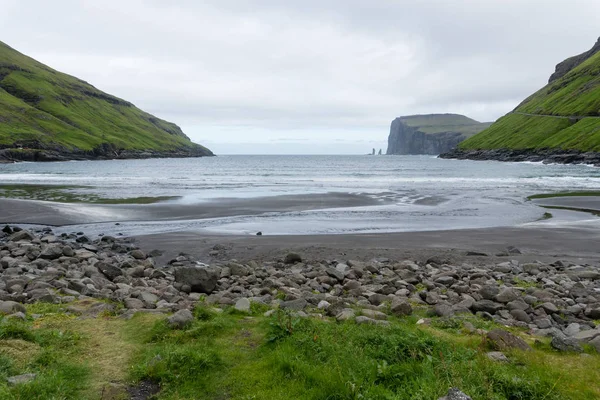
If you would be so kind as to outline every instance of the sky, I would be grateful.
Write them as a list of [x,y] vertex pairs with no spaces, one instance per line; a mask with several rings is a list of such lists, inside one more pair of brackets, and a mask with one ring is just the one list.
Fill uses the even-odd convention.
[[492,121],[513,109],[521,100],[545,85],[557,62],[591,48],[599,36],[600,1],[596,0],[405,0],[180,0],[174,1],[152,0],[0,0],[0,41],[60,71],[74,75],[161,118],[177,123],[193,141],[203,144],[218,154],[362,154],[381,147],[385,153],[390,122],[397,116],[449,112],[463,114],[481,121]]

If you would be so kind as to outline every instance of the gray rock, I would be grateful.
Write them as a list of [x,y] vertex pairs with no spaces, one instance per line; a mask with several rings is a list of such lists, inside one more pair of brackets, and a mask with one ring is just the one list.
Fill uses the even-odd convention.
[[8,240],[12,242],[22,241],[23,240],[27,241],[31,241],[35,239],[37,237],[30,232],[26,230],[21,230],[21,231],[14,233],[13,234],[9,236]]
[[509,362],[509,360],[504,353],[497,351],[492,351],[494,352],[490,352],[486,353],[486,355],[490,360],[498,362]]
[[212,269],[201,267],[181,267],[176,269],[174,274],[176,282],[190,286],[192,292],[196,292],[210,294],[215,290],[220,273],[216,269]]
[[520,297],[518,292],[515,290],[511,288],[503,288],[496,297],[496,301],[500,302],[501,303],[508,303],[518,299]]
[[585,314],[587,317],[595,320],[600,319],[600,307],[590,307],[585,309]]
[[59,258],[64,255],[63,254],[63,250],[62,246],[58,245],[49,245],[44,249],[43,249],[39,256],[40,258],[48,260],[54,260]]
[[293,300],[287,301],[285,301],[280,303],[280,308],[295,311],[300,311],[306,308],[307,304],[308,304],[306,300],[302,298]]
[[503,351],[511,349],[519,349],[524,351],[528,351],[533,350],[524,340],[517,336],[505,330],[499,329],[493,329],[492,331],[488,332],[486,336],[489,343],[493,347],[499,351]]
[[343,280],[345,276],[344,272],[341,271],[335,268],[327,268],[326,271],[327,274],[333,278],[339,281],[339,282],[343,281]]
[[249,268],[237,263],[229,263],[228,265],[230,272],[231,276],[246,276],[250,274],[250,272]]
[[124,304],[125,308],[130,309],[138,310],[144,308],[144,302],[138,299],[134,298],[128,298],[124,300]]
[[172,327],[178,329],[182,329],[191,324],[194,319],[194,317],[190,310],[186,309],[183,309],[178,311],[167,319],[168,324]]
[[534,321],[534,322],[539,329],[548,329],[552,327],[552,322],[550,318],[539,318],[535,320]]
[[600,336],[599,336],[589,341],[589,344],[594,347],[597,352],[600,353]]
[[508,309],[512,311],[516,309],[525,311],[526,310],[530,308],[530,305],[523,300],[522,299],[518,299],[510,302],[506,305]]
[[357,316],[354,321],[358,324],[379,325],[389,325],[389,321],[380,320],[376,320],[365,316]]
[[123,273],[121,269],[113,265],[103,262],[99,262],[95,264],[95,265],[102,274],[106,276],[109,280],[113,281],[116,277],[123,275]]
[[545,302],[538,307],[540,307],[548,314],[553,314],[558,312],[559,311],[557,307],[557,306],[552,303],[548,302]]
[[488,300],[481,300],[473,303],[471,309],[476,312],[486,312],[491,314],[495,314],[498,311],[504,308],[501,304],[493,302],[494,301]]
[[242,297],[237,300],[234,306],[235,309],[242,312],[249,312],[251,304],[249,299],[244,297]]
[[341,321],[346,321],[354,318],[355,316],[355,311],[352,309],[343,309],[341,312],[336,315],[336,320]]
[[596,328],[597,329],[587,330],[581,331],[572,336],[574,337],[573,338],[582,342],[589,342],[596,338],[596,337],[600,337],[600,329]]
[[447,304],[443,303],[439,303],[435,305],[434,310],[435,315],[439,316],[440,317],[446,317],[450,316],[454,314],[454,310],[453,307]]
[[293,264],[302,262],[302,258],[299,254],[295,253],[289,253],[285,256],[284,261],[284,263],[287,264]]
[[386,320],[388,316],[384,313],[379,311],[368,309],[364,309],[360,311],[362,315],[375,320]]
[[516,320],[522,322],[529,323],[531,322],[531,318],[525,311],[518,309],[514,309],[510,311],[511,316]]
[[131,251],[130,255],[135,259],[140,260],[144,260],[147,258],[146,254],[142,251],[138,249]]
[[450,388],[447,395],[443,397],[438,399],[439,400],[473,400],[469,396],[464,393],[457,388]]
[[395,300],[394,302],[393,300],[391,307],[391,311],[394,315],[399,316],[407,316],[412,314],[413,310],[411,304],[407,301],[401,300],[399,301]]
[[565,338],[558,336],[554,336],[551,342],[551,346],[555,349],[562,352],[575,352],[579,353],[583,352],[583,350],[576,339],[570,338]]
[[21,384],[28,383],[36,379],[37,375],[38,374],[32,373],[27,373],[29,374],[25,374],[13,376],[6,378],[7,379],[7,383],[11,386],[13,386]]
[[579,333],[581,329],[580,330],[581,325],[578,323],[571,323],[563,331],[566,336],[573,336],[578,333]]
[[[150,306],[156,304],[159,300],[158,296],[152,293],[145,291],[141,291],[138,297],[138,298],[144,302],[147,306]],[[145,307],[148,308],[150,307]]]
[[499,294],[500,290],[497,286],[489,285],[485,285],[487,286],[483,286],[479,291],[479,294],[484,298],[482,299],[490,300],[494,300],[498,294]]
[[456,279],[451,276],[442,276],[435,279],[434,282],[446,286],[450,286],[457,281],[456,280]]
[[13,301],[0,301],[0,314],[9,315],[18,312],[26,313],[26,308],[21,304],[17,302]]
[[327,310],[331,305],[328,301],[322,300],[318,303],[317,308],[323,310]]

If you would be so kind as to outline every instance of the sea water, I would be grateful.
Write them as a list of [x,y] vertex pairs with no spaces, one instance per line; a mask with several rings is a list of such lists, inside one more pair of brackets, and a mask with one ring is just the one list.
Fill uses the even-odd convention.
[[[546,165],[539,163],[506,163],[490,161],[445,160],[430,156],[289,155],[273,156],[228,156],[202,158],[60,162],[54,163],[24,163],[0,165],[0,184],[32,184],[77,185],[76,192],[110,198],[177,196],[168,202],[174,207],[207,204],[224,199],[254,200],[287,195],[350,193],[374,199],[368,205],[338,207],[329,203],[327,208],[312,207],[293,211],[266,211],[259,214],[170,221],[148,221],[123,224],[117,228],[128,234],[151,233],[179,230],[198,230],[216,233],[249,234],[262,231],[266,234],[305,234],[415,231],[517,225],[539,220],[545,211],[525,198],[532,194],[571,190],[600,190],[600,169],[583,165]],[[96,224],[94,230],[107,229],[108,225]],[[122,215],[119,220],[127,221]]]

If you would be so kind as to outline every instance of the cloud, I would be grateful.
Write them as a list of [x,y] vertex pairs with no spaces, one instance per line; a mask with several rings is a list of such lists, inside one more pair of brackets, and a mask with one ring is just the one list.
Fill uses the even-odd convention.
[[590,48],[598,36],[596,15],[600,15],[600,2],[593,0],[575,0],[568,2],[529,0],[471,0],[455,1],[343,0],[284,2],[277,0],[150,1],[136,0],[121,1],[65,0],[58,2],[4,0],[0,23],[3,41],[19,50],[59,70],[75,75],[152,113],[180,124],[192,139],[234,144],[241,136],[256,143],[310,137],[307,133],[318,131],[320,136],[311,140],[331,143],[346,138],[349,130],[378,136],[377,141],[385,142],[390,121],[397,116],[418,113],[459,112],[480,120],[493,120],[515,107],[523,98],[544,85],[556,62]]

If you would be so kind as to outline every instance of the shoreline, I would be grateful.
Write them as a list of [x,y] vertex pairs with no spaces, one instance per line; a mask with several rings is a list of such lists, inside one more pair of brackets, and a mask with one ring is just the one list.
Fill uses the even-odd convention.
[[541,162],[545,164],[582,164],[596,167],[600,167],[600,153],[588,152],[584,152],[576,150],[560,150],[542,149],[538,150],[534,149],[525,149],[519,150],[500,148],[502,149],[493,149],[463,150],[457,148],[449,152],[441,154],[437,157],[444,159],[468,160],[481,161],[523,162]]

